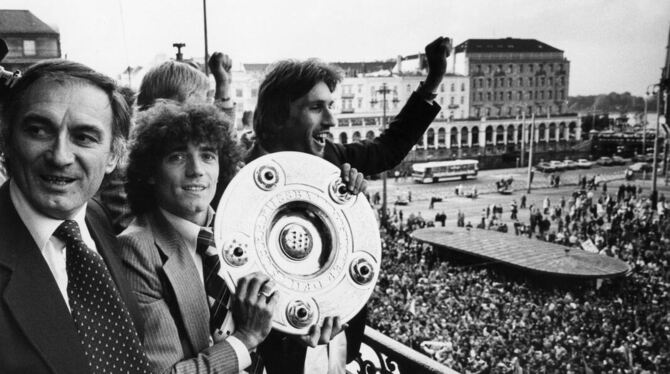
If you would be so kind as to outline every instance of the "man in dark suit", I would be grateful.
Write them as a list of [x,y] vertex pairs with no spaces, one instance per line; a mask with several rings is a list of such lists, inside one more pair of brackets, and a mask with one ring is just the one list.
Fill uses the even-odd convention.
[[[246,156],[247,163],[267,153],[283,151],[298,151],[321,157],[342,168],[342,176],[352,194],[359,193],[363,175],[376,174],[390,169],[400,163],[422,135],[441,109],[433,100],[446,71],[446,61],[450,47],[450,39],[440,37],[425,47],[428,66],[428,75],[384,133],[373,140],[346,144],[335,144],[329,140],[329,129],[335,125],[337,120],[333,111],[333,92],[342,78],[340,73],[333,67],[316,60],[308,60],[303,62],[288,60],[275,63],[260,85],[257,105],[254,115],[254,128],[256,141]],[[322,326],[313,326],[310,333],[297,339],[273,332],[260,349],[269,373],[342,372],[346,363],[354,359],[359,351],[365,324],[365,309],[344,326],[338,317],[327,317]],[[344,330],[347,334],[338,334]]]
[[234,166],[238,151],[228,129],[232,125],[214,105],[200,104],[180,104],[173,102],[160,101],[138,115],[137,124],[133,132],[128,164],[126,189],[131,210],[135,218],[119,237],[122,248],[121,255],[126,276],[137,299],[146,328],[143,342],[155,373],[237,373],[245,369],[253,373],[257,372],[251,353],[270,331],[273,311],[278,295],[272,292],[273,282],[265,275],[251,274],[239,280],[230,304],[225,281],[219,275],[219,258],[213,245],[211,228],[214,212],[210,205],[216,191],[222,164]]
[[112,80],[81,64],[62,60],[51,60],[32,65],[11,89],[2,108],[2,143],[10,180],[0,188],[0,329],[0,373],[67,373],[112,372],[149,373],[149,366],[137,333],[142,327],[136,304],[121,274],[120,263],[115,254],[117,244],[106,213],[98,202],[91,200],[107,174],[113,171],[121,154],[130,126],[131,111]]

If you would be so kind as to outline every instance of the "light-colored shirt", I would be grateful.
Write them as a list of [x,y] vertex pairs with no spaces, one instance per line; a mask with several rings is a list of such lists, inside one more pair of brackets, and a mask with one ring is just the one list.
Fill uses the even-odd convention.
[[[20,218],[28,230],[51,271],[68,308],[70,309],[67,291],[68,276],[66,269],[66,256],[65,243],[53,235],[54,231],[65,221],[51,218],[34,209],[23,193],[18,187],[13,179],[10,179],[10,198]],[[85,217],[87,204],[84,204],[70,219],[74,220],[78,224],[82,239],[89,249],[97,253],[97,249],[85,222]]]
[[[199,276],[204,288],[203,262],[202,257],[196,252],[197,246],[197,238],[202,227],[192,222],[177,216],[159,207],[161,212],[168,221],[182,238],[186,245],[186,249],[193,260],[198,271]],[[224,338],[232,347],[235,352],[238,359],[239,371],[251,365],[252,361],[249,352],[243,342],[231,335]],[[229,327],[227,329],[231,334],[234,330],[232,323],[232,313],[227,313],[223,326]],[[213,219],[214,211],[210,208],[208,212],[207,227]]]

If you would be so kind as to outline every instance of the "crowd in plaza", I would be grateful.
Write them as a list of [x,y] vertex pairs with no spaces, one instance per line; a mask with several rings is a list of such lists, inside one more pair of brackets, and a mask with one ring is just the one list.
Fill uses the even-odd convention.
[[534,234],[540,239],[569,243],[557,238],[558,220],[563,220],[564,237],[576,235],[578,241],[590,239],[604,255],[619,257],[630,265],[632,271],[625,277],[595,284],[543,281],[488,264],[461,263],[455,260],[441,260],[434,248],[411,239],[410,233],[421,225],[392,213],[386,230],[382,232],[384,253],[379,283],[370,303],[369,323],[372,327],[462,373],[664,373],[670,371],[670,272],[667,267],[670,256],[670,222],[666,206],[661,200],[659,214],[652,213],[648,197],[625,186],[616,196],[602,195],[596,197],[595,192],[566,197],[564,208],[557,212],[562,203],[545,208],[528,207],[552,223]]

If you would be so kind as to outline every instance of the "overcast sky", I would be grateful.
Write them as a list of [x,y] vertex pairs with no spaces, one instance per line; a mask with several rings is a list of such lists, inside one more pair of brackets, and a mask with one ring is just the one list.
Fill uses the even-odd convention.
[[[664,63],[670,25],[670,1],[666,0],[379,0],[208,0],[209,51],[220,50],[231,55],[236,62],[271,62],[278,59],[316,57],[329,61],[351,61],[387,59],[422,51],[425,45],[439,35],[450,36],[457,44],[469,38],[535,38],[563,51],[571,63],[570,96],[626,91],[642,96],[649,84],[658,82],[661,68]],[[70,59],[85,63],[115,77],[127,66],[149,65],[160,55],[174,55],[173,42],[184,42],[184,57],[204,56],[202,0],[3,0],[0,7],[8,9],[27,9],[47,23],[58,28],[61,34],[62,52]]]

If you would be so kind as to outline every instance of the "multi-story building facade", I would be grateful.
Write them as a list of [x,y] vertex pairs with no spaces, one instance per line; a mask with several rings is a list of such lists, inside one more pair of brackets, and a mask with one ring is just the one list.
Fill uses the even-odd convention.
[[27,10],[0,10],[0,38],[4,39],[8,47],[8,54],[2,62],[3,68],[8,71],[19,70],[24,70],[29,66],[43,59],[58,58],[61,56],[59,33],[38,18]]
[[522,39],[507,38],[503,39],[469,39],[455,47],[454,70],[470,77],[470,113],[474,118],[511,117],[524,114],[529,117],[533,114],[540,115],[557,115],[565,113],[567,106],[570,62],[564,57],[563,51],[533,39]]

